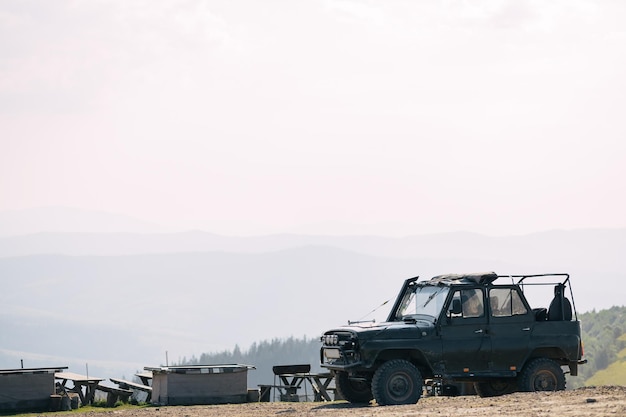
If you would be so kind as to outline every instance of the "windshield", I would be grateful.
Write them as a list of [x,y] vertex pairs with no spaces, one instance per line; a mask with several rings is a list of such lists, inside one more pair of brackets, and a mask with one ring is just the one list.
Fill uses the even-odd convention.
[[413,317],[419,315],[424,315],[436,318],[439,316],[449,290],[449,287],[421,286],[410,286],[407,290],[403,297],[402,301],[395,316],[396,320],[401,320],[407,317]]

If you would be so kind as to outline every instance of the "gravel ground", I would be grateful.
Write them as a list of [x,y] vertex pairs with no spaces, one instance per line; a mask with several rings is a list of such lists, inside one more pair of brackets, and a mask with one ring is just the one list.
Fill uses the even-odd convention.
[[71,416],[89,417],[112,414],[116,417],[214,417],[285,416],[336,417],[340,416],[367,417],[455,416],[468,417],[475,416],[488,417],[506,416],[541,417],[545,416],[556,417],[587,416],[601,417],[610,416],[626,416],[626,387],[616,387],[605,386],[582,388],[568,391],[532,393],[518,393],[492,398],[481,398],[477,396],[449,397],[423,397],[416,405],[388,406],[384,407],[373,404],[366,406],[354,406],[344,401],[328,402],[291,403],[287,402],[192,406],[167,406],[114,410],[101,413],[74,411]]

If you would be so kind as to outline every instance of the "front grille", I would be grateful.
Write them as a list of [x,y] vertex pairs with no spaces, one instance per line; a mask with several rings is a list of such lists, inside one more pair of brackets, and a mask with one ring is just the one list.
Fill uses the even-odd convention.
[[324,346],[330,346],[335,347],[337,346],[347,348],[351,348],[355,346],[353,334],[348,332],[334,332],[332,333],[328,333],[322,336],[321,340]]

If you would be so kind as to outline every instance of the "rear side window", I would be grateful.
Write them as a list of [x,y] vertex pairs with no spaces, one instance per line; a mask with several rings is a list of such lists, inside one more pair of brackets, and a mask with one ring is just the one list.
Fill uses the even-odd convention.
[[489,292],[489,301],[492,317],[507,317],[519,315],[524,315],[528,313],[528,311],[521,298],[517,290],[512,288],[492,288]]

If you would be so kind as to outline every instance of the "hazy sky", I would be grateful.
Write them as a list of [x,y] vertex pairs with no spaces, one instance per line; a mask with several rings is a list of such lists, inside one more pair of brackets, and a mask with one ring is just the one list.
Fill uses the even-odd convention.
[[402,235],[463,230],[489,234],[526,233],[554,228],[626,227],[626,2],[579,0],[374,1],[346,0],[187,1],[1,0],[0,5],[0,211],[45,206],[66,206],[122,213],[170,227],[240,235],[288,232]]

